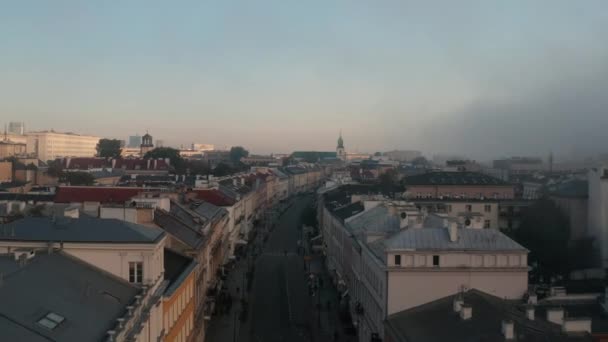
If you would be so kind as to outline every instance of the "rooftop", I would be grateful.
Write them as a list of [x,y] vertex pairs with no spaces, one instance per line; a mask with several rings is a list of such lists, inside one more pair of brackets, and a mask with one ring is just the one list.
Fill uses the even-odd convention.
[[509,186],[509,184],[497,178],[477,172],[448,172],[441,171],[437,172],[430,172],[422,174],[405,177],[404,180],[406,187],[409,185],[480,185],[505,186]]
[[156,209],[154,217],[154,222],[169,234],[186,245],[193,249],[199,249],[204,244],[206,240],[203,234],[198,230],[179,219],[178,217],[162,210]]
[[55,217],[28,217],[14,221],[3,226],[0,231],[0,240],[7,241],[51,241],[74,242],[105,243],[153,243],[163,237],[164,231],[158,228],[139,225],[116,219],[102,219],[83,216],[79,218]]
[[165,248],[164,253],[164,279],[170,281],[165,291],[165,295],[172,295],[175,291],[194,270],[197,264],[194,260],[175,251]]
[[[117,318],[123,316],[127,305],[131,304],[138,293],[139,289],[125,281],[60,252],[49,254],[45,251],[28,260],[24,266],[20,266],[11,254],[0,256],[0,273],[4,274],[0,296],[0,323],[1,339],[7,341],[41,342],[56,341],[76,342],[85,341],[100,341],[106,337],[106,332],[115,326]],[[51,325],[46,324],[49,320],[42,320],[49,315],[61,322],[55,328],[51,328],[56,321],[51,321]]]
[[386,322],[387,332],[395,337],[395,342],[439,342],[447,341],[504,342],[505,338],[502,333],[501,326],[503,320],[509,320],[514,322],[514,335],[521,341],[548,341],[557,342],[592,341],[591,336],[585,334],[567,335],[562,333],[561,326],[541,319],[527,320],[525,310],[516,302],[502,299],[474,289],[466,292],[463,297],[464,303],[472,307],[472,317],[466,321],[460,318],[459,314],[453,310],[453,302],[455,295],[450,296],[404,311],[389,316]]
[[59,186],[56,192],[55,203],[78,203],[89,202],[112,203],[124,203],[140,193],[151,189],[150,188],[128,187],[107,187],[85,186]]

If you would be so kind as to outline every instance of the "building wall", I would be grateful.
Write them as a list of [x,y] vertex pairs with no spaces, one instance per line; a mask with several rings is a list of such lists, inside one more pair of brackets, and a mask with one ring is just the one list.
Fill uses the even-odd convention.
[[189,276],[184,280],[178,289],[170,296],[163,299],[163,327],[165,331],[165,336],[164,341],[169,342],[174,342],[188,341],[193,338],[192,333],[195,322],[194,320],[195,304],[194,296],[196,283],[195,280],[195,273],[191,272]]
[[604,268],[608,267],[608,168],[602,167],[589,169],[588,180],[589,184],[588,199],[588,219],[589,235],[595,239],[594,243],[600,258],[597,262]]
[[99,137],[82,135],[58,133],[54,132],[30,132],[27,136],[27,152],[37,154],[39,159],[44,161],[53,160],[64,157],[93,157],[96,153],[96,146],[100,139]]
[[0,182],[11,182],[12,180],[12,162],[6,161],[0,161]]
[[26,154],[27,149],[26,148],[26,144],[21,143],[7,142],[0,141],[0,159],[18,155],[22,155]]
[[514,187],[509,185],[503,186],[489,186],[491,185],[475,186],[447,185],[432,186],[434,185],[408,185],[407,188],[408,197],[413,199],[418,198],[438,198],[442,197],[446,198],[458,196],[466,198],[472,198],[476,199],[480,198],[497,199],[513,199],[515,195]]

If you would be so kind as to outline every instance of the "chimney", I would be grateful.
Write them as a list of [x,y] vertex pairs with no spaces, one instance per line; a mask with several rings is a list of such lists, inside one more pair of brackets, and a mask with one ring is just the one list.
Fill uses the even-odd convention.
[[468,320],[472,318],[472,307],[471,305],[463,304],[461,305],[460,316],[462,320]]
[[449,237],[451,242],[457,242],[458,240],[458,227],[456,222],[451,222],[451,223],[448,229],[449,233]]
[[105,333],[109,336],[108,337],[107,341],[110,342],[116,341],[115,340],[116,331],[112,330],[110,330]]
[[514,325],[513,321],[509,320],[503,320],[502,323],[502,333],[506,340],[513,340],[514,338]]
[[454,297],[453,304],[453,308],[454,312],[459,312],[461,311],[461,307],[464,305],[464,301],[460,295],[458,295]]
[[564,309],[562,308],[551,308],[547,310],[547,321],[560,325],[562,325],[564,321]]
[[535,307],[532,305],[527,305],[526,308],[526,315],[527,319],[532,320],[532,322],[535,318]]
[[534,293],[530,293],[528,299],[528,304],[536,305],[538,300],[538,298],[536,294]]
[[563,320],[562,331],[565,333],[591,333],[591,318],[567,318]]
[[125,318],[117,318],[118,326],[119,329],[123,329],[124,327]]

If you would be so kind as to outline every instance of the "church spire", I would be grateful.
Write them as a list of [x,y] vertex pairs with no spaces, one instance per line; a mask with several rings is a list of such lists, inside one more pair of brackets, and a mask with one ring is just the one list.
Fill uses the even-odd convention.
[[342,137],[341,130],[340,130],[338,142],[338,144],[337,148],[342,148],[343,150],[344,146],[343,139]]

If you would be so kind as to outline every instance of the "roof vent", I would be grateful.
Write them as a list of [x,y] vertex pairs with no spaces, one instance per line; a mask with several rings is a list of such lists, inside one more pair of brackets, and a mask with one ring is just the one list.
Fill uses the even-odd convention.
[[457,223],[453,222],[452,221],[448,229],[449,233],[449,237],[451,242],[457,242],[458,240],[458,230]]
[[35,251],[32,249],[29,250],[25,249],[18,249],[13,252],[15,261],[19,261],[21,259],[29,260],[35,256]]
[[464,304],[464,301],[460,295],[459,295],[455,297],[453,301],[453,311],[456,312],[460,312],[461,308]]
[[526,307],[526,315],[527,319],[532,320],[532,322],[535,318],[535,308],[533,305],[529,305],[527,306]]
[[547,310],[547,321],[560,325],[562,325],[564,321],[564,309],[562,308],[551,308]]
[[513,340],[514,338],[514,325],[513,321],[509,320],[503,320],[502,323],[502,333],[506,340]]
[[472,307],[471,305],[463,304],[461,305],[460,316],[462,320],[468,320],[472,318]]

